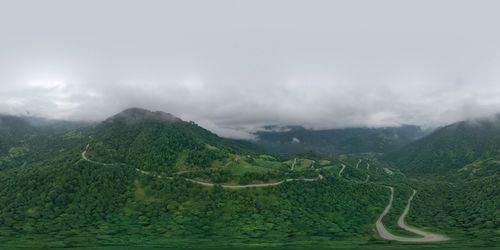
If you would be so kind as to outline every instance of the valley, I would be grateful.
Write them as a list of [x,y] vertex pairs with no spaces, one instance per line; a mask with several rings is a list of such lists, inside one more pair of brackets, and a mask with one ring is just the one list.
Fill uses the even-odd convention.
[[[389,240],[403,242],[421,242],[419,243],[446,241],[450,239],[448,237],[436,234],[425,232],[419,229],[409,226],[405,222],[405,218],[409,212],[411,203],[416,193],[414,189],[403,212],[398,220],[398,226],[402,229],[420,236],[423,238],[405,237],[397,236],[391,233],[387,230],[382,222],[383,218],[391,210],[394,193],[394,187],[388,187],[391,191],[388,205],[387,206],[377,220],[375,225],[379,236],[384,239]],[[242,185],[237,185],[214,183],[186,178],[182,178],[183,180],[204,186],[210,187],[214,187],[216,186],[230,189],[253,188],[262,188],[280,185],[286,182],[299,181],[319,181],[325,178],[319,173],[317,178],[306,178],[286,179],[274,182]],[[167,179],[171,180],[175,178],[174,176],[183,172],[175,173],[171,176],[166,176],[149,172],[136,168],[136,171],[144,175],[151,176],[162,179]],[[91,160],[86,157],[86,153],[89,148],[90,144],[87,145],[82,153],[82,159],[91,163],[102,165],[113,165],[113,164],[97,162]],[[344,170],[347,166],[342,163],[341,168],[338,173],[338,177],[341,177]],[[297,162],[297,158],[294,157],[290,170],[293,171]],[[384,168],[385,173],[389,175],[394,173],[386,168]],[[359,159],[355,167],[357,169],[363,160]],[[315,161],[310,161],[311,163],[310,168],[313,168]],[[368,182],[369,176],[368,174],[364,183]],[[367,171],[369,166],[367,161]],[[317,171],[322,169],[316,169]]]
[[0,186],[0,245],[13,247],[34,244],[49,247],[104,247],[125,244],[141,249],[166,244],[180,247],[203,241],[205,248],[251,248],[259,246],[266,249],[284,247],[292,249],[314,245],[319,248],[372,249],[458,249],[492,248],[497,244],[498,183],[497,161],[481,159],[454,172],[432,176],[410,175],[403,171],[407,167],[399,167],[378,154],[342,154],[329,157],[321,154],[274,154],[219,137],[191,122],[185,122],[168,114],[137,109],[129,109],[98,124],[51,131],[28,129],[30,136],[19,136],[25,140],[2,140],[5,149],[0,157]]

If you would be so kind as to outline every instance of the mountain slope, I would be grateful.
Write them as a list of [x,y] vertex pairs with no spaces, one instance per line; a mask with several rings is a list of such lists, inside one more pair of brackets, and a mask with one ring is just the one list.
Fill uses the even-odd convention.
[[[213,157],[228,157],[246,144],[221,138],[193,123],[182,121],[168,114],[137,109],[129,109],[88,130],[79,140],[79,144],[63,144],[62,148],[45,145],[50,150],[58,149],[58,154],[45,156],[44,160],[35,165],[0,170],[0,244],[24,245],[28,242],[41,247],[64,247],[106,244],[121,245],[153,244],[170,245],[185,242],[187,246],[201,243],[216,245],[227,244],[287,244],[291,241],[302,242],[314,239],[316,244],[332,244],[331,239],[363,239],[372,233],[372,225],[386,201],[387,190],[383,187],[368,183],[362,184],[352,181],[340,181],[332,177],[316,182],[301,181],[287,182],[277,186],[239,190],[224,189],[218,186],[208,188],[186,180],[181,177],[162,178],[144,174],[136,168],[167,172],[179,166],[179,162],[201,168],[206,164],[216,161]],[[81,154],[88,142],[90,148],[87,156],[93,160],[111,164],[102,164],[82,159]],[[75,130],[62,134],[58,138],[64,138],[79,131]]]
[[100,162],[123,163],[129,164],[145,170],[152,170],[166,172],[171,172],[181,165],[187,167],[208,167],[215,161],[228,158],[230,153],[235,151],[234,143],[219,137],[209,131],[204,129],[192,122],[185,122],[175,116],[162,112],[153,112],[141,109],[133,108],[124,111],[104,121],[96,127],[90,143],[89,157]]
[[267,131],[260,131],[255,133],[258,138],[256,144],[274,152],[281,153],[303,153],[309,151],[322,155],[329,156],[337,154],[374,153],[384,153],[396,149],[413,141],[419,138],[425,134],[418,126],[407,126],[383,128],[355,128],[320,130],[309,130],[302,127],[287,127],[283,129],[286,131],[273,131],[273,127],[269,127]]
[[459,122],[441,128],[429,135],[419,140],[405,146],[388,154],[385,158],[404,171],[411,173],[444,173],[458,169],[481,158],[495,157],[500,155],[500,116],[491,117],[491,118]]
[[61,154],[65,150],[78,150],[86,137],[85,135],[88,131],[89,123],[60,121],[29,117],[20,117],[4,115],[0,115],[0,170],[15,167],[23,166],[33,164],[39,164],[44,161],[55,160],[62,160],[58,157],[66,154]]
[[[391,231],[408,198],[410,187],[418,190],[409,215],[409,224],[452,236],[452,241],[430,248],[443,249],[454,249],[473,239],[480,245],[495,246],[499,240],[495,230],[498,226],[498,161],[491,159],[480,159],[441,179],[432,179],[419,176],[407,180],[399,171],[387,171],[385,164],[374,157],[364,158],[345,156],[329,160],[296,158],[286,159],[249,151],[247,143],[221,138],[191,122],[185,122],[169,114],[138,109],[129,109],[110,118],[98,125],[49,133],[35,130],[12,140],[7,151],[19,152],[15,145],[26,144],[31,150],[18,159],[31,159],[27,165],[0,168],[0,248],[10,249],[14,246],[50,248],[112,246],[191,248],[198,245],[200,249],[242,246],[253,249],[274,247],[278,249],[293,247],[300,249],[309,248],[384,249],[387,245],[377,237],[374,230],[374,223],[387,204],[389,195],[386,185],[395,187],[394,207],[383,221]],[[279,180],[296,180],[259,188],[229,189],[219,183],[237,184],[237,180],[247,183],[275,182]],[[391,245],[395,249],[422,249],[415,245]],[[220,172],[215,171],[214,176],[224,180],[218,181],[207,174],[213,170],[225,170]],[[201,180],[215,185],[202,185],[194,180]]]

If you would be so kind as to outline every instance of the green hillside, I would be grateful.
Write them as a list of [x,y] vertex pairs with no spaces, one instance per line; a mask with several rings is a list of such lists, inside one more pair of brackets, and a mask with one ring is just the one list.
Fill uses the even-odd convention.
[[443,127],[437,130],[431,134],[413,143],[407,145],[398,150],[392,152],[384,158],[392,162],[401,169],[409,173],[422,173],[424,174],[437,173],[441,174],[456,170],[479,159],[484,159],[500,155],[500,117],[496,116],[491,118],[459,122]]
[[313,152],[320,155],[329,156],[344,154],[375,153],[385,153],[399,148],[421,137],[427,133],[418,127],[406,125],[408,126],[381,128],[348,128],[342,129],[312,130],[301,127],[287,127],[278,129],[273,127],[265,127],[264,130],[256,132],[257,139],[255,143],[273,152],[279,153],[292,154],[308,152]]
[[[3,149],[0,154],[0,248],[98,247],[150,249],[157,247],[187,248],[298,249],[315,247],[329,249],[421,249],[423,243],[403,243],[384,240],[376,229],[375,223],[388,204],[391,186],[395,189],[392,207],[381,221],[392,234],[410,239],[418,236],[401,228],[397,223],[404,210],[413,189],[418,190],[407,218],[409,224],[430,232],[450,236],[448,241],[425,243],[425,249],[469,249],[496,247],[499,241],[499,159],[484,153],[476,160],[432,178],[401,168],[394,162],[387,162],[377,154],[347,154],[322,158],[315,154],[275,155],[246,142],[224,139],[193,123],[183,121],[170,114],[139,109],[128,109],[98,124],[72,124],[57,122],[34,124],[27,119],[11,117],[1,126],[4,132],[0,134]],[[411,148],[424,142],[433,134],[406,147]],[[459,141],[450,131],[447,137]],[[422,153],[421,158],[431,157]]]

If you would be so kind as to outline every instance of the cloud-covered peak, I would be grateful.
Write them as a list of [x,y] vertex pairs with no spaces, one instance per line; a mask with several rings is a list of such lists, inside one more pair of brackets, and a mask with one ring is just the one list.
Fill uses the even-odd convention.
[[64,119],[102,120],[128,107],[139,107],[170,112],[185,120],[192,120],[224,136],[249,137],[253,131],[270,124],[280,126],[297,125],[317,129],[369,126],[379,127],[413,124],[425,126],[437,126],[471,117],[486,116],[500,111],[500,33],[496,32],[500,17],[497,12],[500,6],[497,2],[417,1],[411,3],[396,1],[365,2],[363,8],[351,1],[319,1],[314,3],[289,1],[209,1],[198,1],[193,9],[193,3],[161,1],[145,5],[134,1],[89,1],[78,3],[59,1],[34,2],[28,10],[23,3],[12,1],[0,7],[0,29],[4,38],[0,47],[0,113],[25,114]]

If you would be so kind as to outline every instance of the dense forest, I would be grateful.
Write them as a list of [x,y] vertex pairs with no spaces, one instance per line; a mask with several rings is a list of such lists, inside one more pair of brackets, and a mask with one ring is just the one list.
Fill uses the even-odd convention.
[[434,173],[445,174],[456,170],[481,158],[485,159],[491,157],[495,157],[500,154],[500,116],[495,116],[488,118],[459,122],[444,127],[437,130],[430,135],[419,140],[414,143],[409,144],[384,156],[385,159],[407,172],[419,174]]
[[264,127],[262,130],[255,132],[256,138],[255,143],[272,152],[284,154],[294,154],[312,152],[324,156],[330,156],[344,154],[375,153],[384,153],[392,151],[401,147],[420,138],[429,132],[416,126],[407,126],[382,128],[354,128],[319,130],[312,130],[297,126],[278,128],[271,126]]
[[[191,246],[193,242],[204,242],[204,246],[248,246],[327,247],[349,246],[355,249],[380,249],[389,245],[395,249],[419,249],[419,245],[391,243],[380,238],[373,225],[389,201],[389,186],[395,188],[393,207],[382,222],[395,234],[410,237],[415,235],[400,228],[396,223],[406,205],[412,189],[418,190],[407,219],[409,224],[433,232],[440,232],[452,238],[449,242],[425,245],[435,249],[466,247],[496,247],[499,243],[500,214],[499,159],[495,153],[496,138],[485,129],[480,130],[487,134],[475,137],[464,124],[443,128],[394,152],[403,152],[397,160],[392,153],[384,157],[375,152],[368,154],[348,154],[326,157],[313,153],[276,155],[248,142],[223,139],[192,122],[185,122],[169,114],[138,109],[129,109],[97,124],[44,121],[4,116],[0,120],[0,246],[12,247],[17,246],[71,247],[80,246],[145,246],[160,245]],[[422,167],[412,160],[413,170],[397,164],[427,151],[421,147],[451,145],[446,156],[463,154],[464,144],[478,154],[466,159],[418,156],[424,163],[435,164],[436,168]],[[279,183],[272,186],[230,189],[222,185],[245,185]],[[477,143],[466,144],[471,138],[477,138]],[[445,168],[441,161],[455,164]],[[487,125],[493,132],[496,127]],[[198,183],[214,183],[207,186]],[[489,136],[489,141],[481,140]]]

